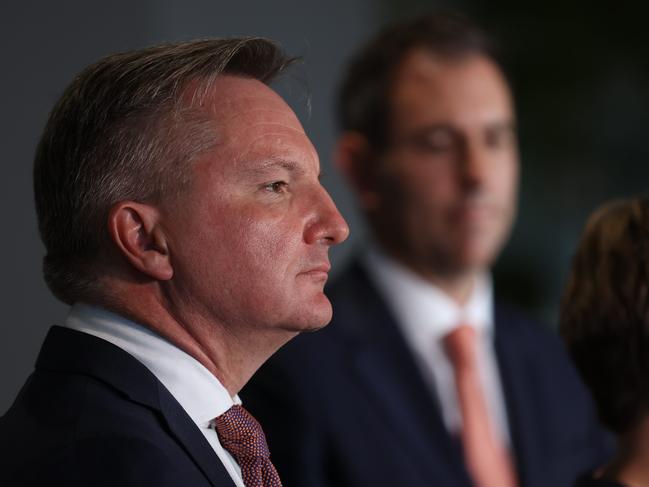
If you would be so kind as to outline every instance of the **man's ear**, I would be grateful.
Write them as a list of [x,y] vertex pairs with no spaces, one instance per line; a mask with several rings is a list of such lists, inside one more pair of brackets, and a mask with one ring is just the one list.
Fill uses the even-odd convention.
[[153,279],[160,280],[169,280],[173,275],[173,269],[170,260],[166,238],[161,226],[159,211],[154,207],[150,205],[128,201],[121,201],[113,206],[109,214],[108,225],[110,236],[122,254],[132,266]]
[[358,202],[364,210],[370,210],[376,208],[379,204],[380,198],[376,186],[376,176],[378,161],[374,160],[370,144],[366,137],[358,132],[348,131],[341,135],[335,147],[334,160],[337,166],[345,176],[357,194]]

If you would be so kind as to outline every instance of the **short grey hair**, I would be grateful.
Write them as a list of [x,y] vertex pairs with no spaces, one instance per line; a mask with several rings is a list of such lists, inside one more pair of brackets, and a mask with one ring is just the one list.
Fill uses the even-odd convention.
[[34,166],[34,191],[40,234],[46,248],[43,267],[45,281],[54,295],[68,305],[78,301],[97,301],[101,292],[98,286],[97,262],[108,241],[107,219],[111,206],[120,201],[155,202],[179,193],[190,181],[189,163],[216,144],[213,116],[200,107],[216,76],[227,74],[252,78],[268,83],[292,62],[273,41],[261,38],[232,38],[199,40],[161,45],[108,56],[85,68],[71,83],[53,108],[37,148]]

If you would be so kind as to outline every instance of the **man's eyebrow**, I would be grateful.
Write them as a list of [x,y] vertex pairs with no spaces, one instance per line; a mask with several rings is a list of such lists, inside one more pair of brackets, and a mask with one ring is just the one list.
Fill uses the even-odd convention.
[[292,172],[299,170],[297,163],[293,161],[285,159],[278,159],[274,160],[270,160],[266,162],[263,166],[263,168],[268,168],[278,166]]
[[279,159],[270,159],[257,163],[251,164],[243,170],[247,173],[256,173],[268,171],[278,167],[292,173],[303,173],[304,171],[296,162],[289,159],[277,158]]
[[515,120],[509,120],[505,121],[499,121],[488,124],[488,128],[498,130],[508,130],[514,132],[517,130],[517,125]]
[[441,122],[439,123],[434,123],[419,127],[415,128],[411,133],[405,134],[403,138],[406,140],[410,140],[429,137],[431,135],[437,133],[445,132],[454,133],[458,131],[454,125],[447,123]]
[[[437,132],[457,132],[458,128],[454,124],[441,122],[442,123],[434,123],[421,127],[415,131],[415,136],[425,136]],[[517,127],[516,119],[507,119],[505,120],[500,120],[486,121],[484,126],[490,129],[503,130],[510,130],[515,131]]]
[[449,133],[454,134],[458,132],[457,128],[451,124],[443,123],[433,123],[414,129],[412,132],[404,134],[400,137],[395,139],[392,143],[398,145],[405,143],[420,142],[425,141],[434,134],[439,133]]

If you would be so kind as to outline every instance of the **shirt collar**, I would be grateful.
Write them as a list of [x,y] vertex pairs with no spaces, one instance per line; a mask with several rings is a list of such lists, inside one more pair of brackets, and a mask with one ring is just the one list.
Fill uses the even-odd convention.
[[218,379],[194,358],[150,329],[107,310],[80,303],[73,305],[64,323],[66,327],[87,333],[103,339],[117,346],[133,356],[149,369],[168,390],[197,425],[204,426],[216,417],[222,414],[235,404],[242,404],[237,394],[233,399]]
[[462,324],[473,326],[482,336],[491,337],[493,332],[493,294],[490,276],[486,273],[479,276],[468,300],[464,306],[459,305],[440,289],[408,269],[388,256],[375,246],[370,246],[364,255],[363,262],[370,276],[389,305],[408,340],[415,348],[438,342],[456,327]]

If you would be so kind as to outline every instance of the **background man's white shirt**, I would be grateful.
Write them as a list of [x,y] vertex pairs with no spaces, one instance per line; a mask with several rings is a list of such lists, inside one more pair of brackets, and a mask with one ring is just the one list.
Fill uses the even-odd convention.
[[133,322],[123,317],[100,308],[78,303],[73,306],[65,321],[66,327],[92,335],[105,340],[124,350],[146,366],[169,391],[194,422],[213,449],[237,487],[244,487],[240,468],[232,456],[221,445],[216,432],[212,425],[214,418],[222,414],[235,404],[242,404],[238,396],[232,398],[226,389],[213,374],[194,358],[148,328]]
[[479,372],[488,410],[497,433],[506,445],[511,444],[505,402],[494,347],[494,325],[492,284],[489,275],[480,276],[474,286],[471,295],[464,306],[460,306],[441,290],[387,256],[376,247],[370,247],[363,258],[364,266],[391,310],[427,382],[438,399],[443,419],[448,431],[455,434],[460,431],[462,422],[456,392],[452,366],[445,352],[442,341],[443,337],[462,324],[472,326],[477,332]]

